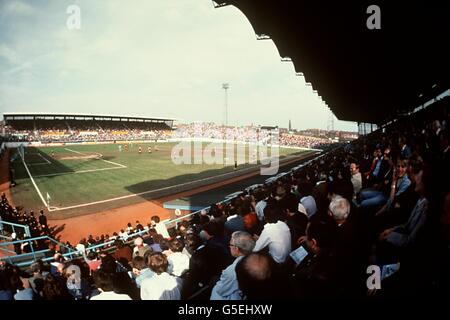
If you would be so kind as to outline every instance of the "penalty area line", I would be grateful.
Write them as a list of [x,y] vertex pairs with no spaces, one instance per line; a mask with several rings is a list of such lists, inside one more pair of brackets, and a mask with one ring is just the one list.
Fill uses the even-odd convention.
[[[170,186],[152,190],[148,190],[146,191],[128,195],[108,199],[87,203],[65,207],[61,207],[51,211],[60,211],[90,206],[109,202],[131,198],[162,191],[170,189],[174,189],[175,190],[180,187],[192,184],[193,183],[206,181],[213,180],[218,177],[234,176],[236,172],[242,171],[246,171],[250,169],[256,171],[264,165],[259,165],[251,168],[241,169],[237,171],[226,172],[222,174],[208,177],[175,185]],[[285,158],[285,163],[281,164],[281,166],[288,165],[289,163],[301,160],[299,156],[292,156],[292,158],[290,157]],[[303,155],[302,158],[305,156],[307,155]]]
[[[112,161],[104,160],[102,157],[104,156],[100,153],[94,152],[91,153],[96,154],[101,158],[98,160],[104,161],[104,162],[118,166],[122,168],[127,168],[126,166]],[[87,154],[77,151],[67,148],[63,148],[66,150],[82,155],[86,155]]]
[[19,153],[19,154],[21,158],[23,164],[26,170],[28,175],[29,175],[30,179],[38,194],[41,200],[46,208],[49,209],[48,204],[44,199],[44,198],[33,177],[31,174],[27,165],[25,162],[24,158],[20,152]]
[[78,151],[73,150],[68,148],[64,148],[65,150],[75,153],[83,155],[86,155]]
[[38,153],[27,153],[25,154],[32,155],[37,155],[46,162],[31,162],[26,162],[28,166],[46,165],[48,165],[52,164],[49,160],[44,157],[40,152],[36,152]]
[[41,153],[38,153],[38,154],[43,160],[47,162],[47,164],[52,164],[49,160],[44,157]]
[[36,163],[27,163],[28,166],[34,166],[45,165],[49,165],[48,163],[44,162],[40,162]]
[[103,171],[109,170],[122,169],[127,167],[109,167],[107,168],[93,169],[76,171],[72,172],[63,172],[50,174],[38,175],[34,177],[36,178],[47,177],[65,175],[72,174],[76,174],[92,172]]

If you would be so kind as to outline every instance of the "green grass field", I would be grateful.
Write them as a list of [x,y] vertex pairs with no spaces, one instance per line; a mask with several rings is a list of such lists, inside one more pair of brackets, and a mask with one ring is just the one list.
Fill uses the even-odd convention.
[[[198,180],[204,178],[229,172],[234,170],[234,165],[225,166],[221,164],[186,164],[178,165],[174,164],[171,158],[171,151],[176,143],[158,143],[158,151],[154,151],[155,143],[147,144],[133,144],[126,151],[124,147],[119,151],[119,144],[75,145],[36,148],[32,147],[25,149],[25,162],[36,184],[34,186],[20,158],[12,163],[13,173],[17,186],[11,190],[15,203],[26,208],[34,209],[43,208],[47,193],[50,195],[50,206],[51,210],[77,206],[81,207],[85,204],[131,195]],[[280,158],[293,153],[303,152],[297,149],[279,148]],[[254,164],[241,164],[238,169],[256,165]],[[151,155],[147,150],[148,146],[152,147]],[[142,147],[142,154],[138,153],[138,147]],[[39,196],[38,189],[43,197]]]

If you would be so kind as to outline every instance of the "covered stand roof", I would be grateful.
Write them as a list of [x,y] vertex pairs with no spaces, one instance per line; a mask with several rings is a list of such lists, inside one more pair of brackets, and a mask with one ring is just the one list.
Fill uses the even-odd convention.
[[[444,1],[431,0],[409,1],[331,1],[317,0],[313,1],[295,0],[216,0],[215,5],[234,5],[248,18],[257,36],[263,38],[267,36],[273,40],[282,58],[291,58],[297,72],[302,73],[338,118],[342,120],[382,124],[400,112],[408,111],[422,104],[434,96],[449,88],[450,52],[450,9],[446,8]],[[367,13],[367,8],[374,4],[381,8],[381,30],[370,30],[366,23],[371,14]]]
[[150,117],[135,116],[119,115],[104,115],[80,113],[43,113],[35,112],[31,113],[19,112],[13,113],[4,113],[3,116],[5,121],[14,120],[26,120],[45,119],[49,120],[62,119],[89,120],[105,120],[109,121],[113,120],[126,121],[134,121],[153,122],[176,121],[176,119],[172,118]]

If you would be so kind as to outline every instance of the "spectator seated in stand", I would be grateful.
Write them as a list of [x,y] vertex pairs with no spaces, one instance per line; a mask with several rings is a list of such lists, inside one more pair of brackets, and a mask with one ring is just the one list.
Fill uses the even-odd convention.
[[161,253],[152,253],[148,258],[149,267],[155,274],[154,276],[143,280],[141,284],[141,300],[181,300],[181,283],[178,278],[167,273],[169,264],[166,256]]
[[210,299],[213,300],[241,300],[242,298],[236,276],[236,266],[243,257],[251,253],[255,245],[255,241],[249,233],[241,231],[236,231],[232,234],[229,246],[231,254],[235,258],[234,262],[223,271],[219,280],[215,285],[212,291]]
[[190,257],[183,253],[184,243],[179,239],[175,238],[170,241],[169,245],[171,253],[167,256],[169,264],[168,272],[175,276],[180,277],[188,270],[189,266],[189,261]]
[[289,228],[286,223],[282,221],[282,213],[280,208],[271,206],[267,206],[264,210],[265,218],[266,223],[263,230],[257,240],[254,249],[255,253],[266,248],[274,260],[274,261],[280,264],[284,263],[286,259],[291,251],[291,234]]
[[238,262],[235,269],[239,288],[242,293],[243,300],[255,301],[258,300],[275,300],[288,298],[290,294],[289,290],[285,287],[286,282],[280,281],[279,270],[277,264],[270,255],[264,252],[254,252],[248,255],[247,255]]
[[134,276],[134,278],[137,288],[141,288],[141,284],[145,279],[150,278],[154,276],[154,272],[149,268],[148,263],[148,259],[149,255],[153,252],[147,251],[145,257],[139,256],[134,257],[132,263],[132,269]]
[[89,300],[131,300],[130,296],[123,294],[119,294],[114,291],[114,282],[115,274],[106,272],[101,270],[97,270],[93,275],[95,283],[97,287],[100,292],[100,294],[94,296]]

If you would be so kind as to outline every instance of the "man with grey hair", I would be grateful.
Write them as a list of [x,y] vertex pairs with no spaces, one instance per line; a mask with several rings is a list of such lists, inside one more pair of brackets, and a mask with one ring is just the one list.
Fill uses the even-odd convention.
[[346,220],[350,212],[350,204],[348,200],[340,196],[335,196],[331,201],[329,207],[329,215],[333,217],[338,226],[341,226]]
[[134,241],[135,246],[133,249],[133,258],[137,256],[139,256],[144,257],[145,253],[150,250],[152,248],[145,243],[144,242],[142,237],[137,237]]
[[336,196],[331,199],[329,207],[329,214],[333,219],[337,226],[336,238],[334,244],[334,250],[337,264],[336,271],[339,284],[338,285],[341,289],[341,293],[345,295],[356,295],[364,289],[363,284],[365,284],[364,280],[366,276],[365,272],[367,256],[367,236],[365,231],[366,227],[357,212],[351,212],[351,206],[348,200],[340,196]]
[[231,255],[236,258],[233,263],[224,270],[219,280],[214,287],[211,294],[210,300],[242,300],[241,292],[240,292],[235,269],[238,262],[245,256],[251,253],[255,246],[255,241],[249,233],[242,231],[237,231],[232,234],[229,244]]

